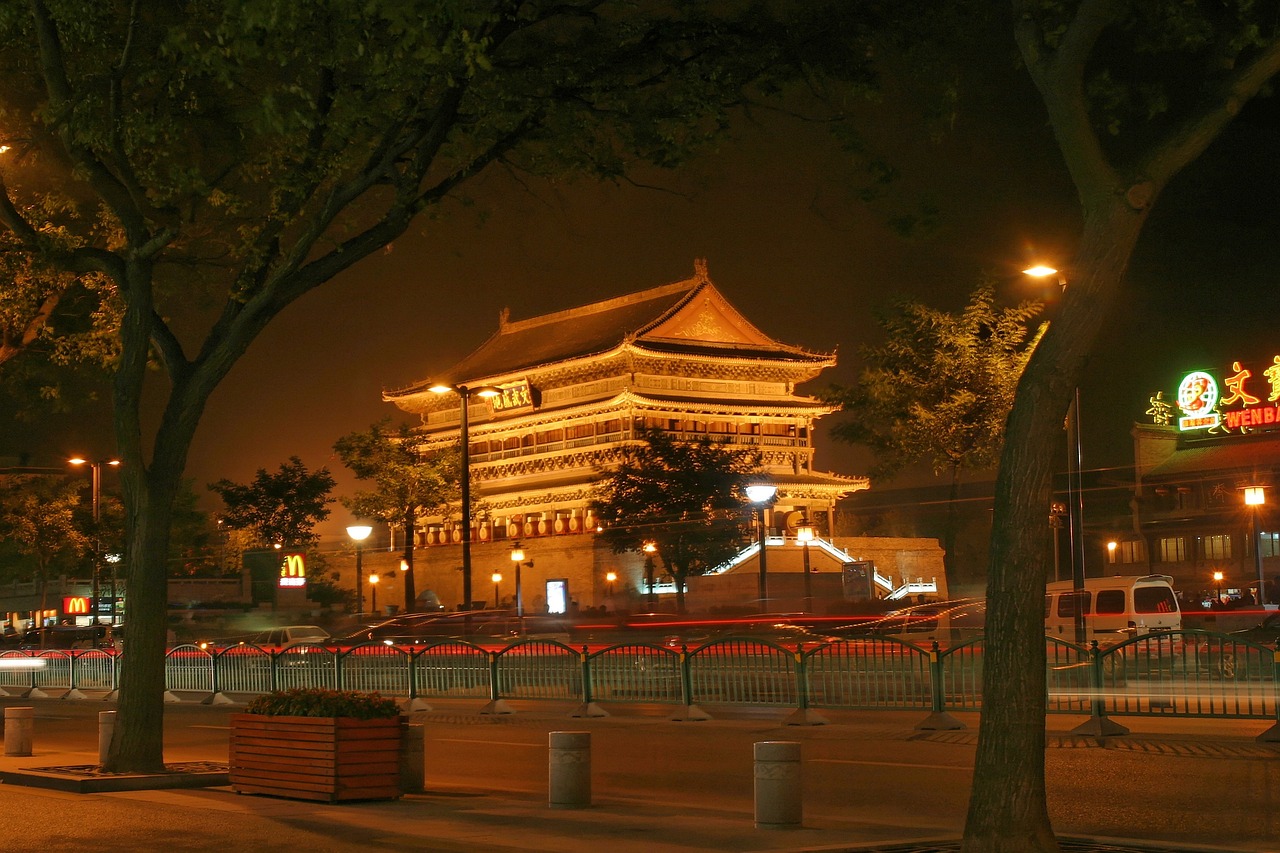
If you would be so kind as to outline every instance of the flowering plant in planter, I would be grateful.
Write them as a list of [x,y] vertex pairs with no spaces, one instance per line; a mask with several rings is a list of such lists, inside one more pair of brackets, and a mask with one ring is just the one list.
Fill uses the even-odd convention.
[[246,713],[267,716],[323,717],[342,717],[366,720],[371,719],[391,719],[399,716],[400,710],[395,700],[376,693],[366,693],[354,691],[341,691],[318,688],[299,688],[289,690],[277,691],[255,698],[246,707]]

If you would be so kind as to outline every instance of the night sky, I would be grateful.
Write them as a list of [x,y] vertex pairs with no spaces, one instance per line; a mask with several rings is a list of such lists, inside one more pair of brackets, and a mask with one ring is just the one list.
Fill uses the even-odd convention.
[[[346,491],[352,483],[331,450],[335,438],[399,411],[380,400],[381,390],[440,375],[494,332],[503,307],[517,320],[687,278],[697,257],[707,257],[711,278],[731,302],[769,335],[814,350],[839,350],[840,365],[810,387],[853,380],[861,343],[875,333],[872,310],[901,295],[958,309],[984,272],[999,277],[1001,294],[1011,300],[1032,292],[1018,270],[1037,259],[1067,269],[1079,225],[1075,196],[1028,84],[1022,78],[976,76],[952,133],[936,144],[913,112],[887,101],[868,110],[871,141],[893,157],[903,176],[879,201],[867,206],[857,196],[868,177],[820,126],[766,113],[740,121],[729,138],[684,171],[640,173],[639,186],[540,181],[495,170],[469,188],[472,205],[452,204],[443,220],[420,219],[403,239],[292,306],[258,340],[210,400],[187,467],[199,491],[221,476],[242,482],[296,454],[310,467],[330,466]],[[1158,387],[1170,390],[1185,368],[1226,368],[1234,358],[1270,362],[1280,294],[1273,284],[1277,258],[1275,106],[1252,110],[1230,136],[1162,196],[1134,261],[1128,284],[1082,384],[1085,467],[1123,466],[1132,459],[1128,427]],[[109,417],[103,411],[16,427],[0,457],[34,449],[38,464],[56,464],[60,453],[111,454]],[[831,441],[820,423],[818,468],[863,474],[866,456]],[[905,238],[887,223],[925,203],[938,209],[936,227]],[[348,523],[347,511],[335,505],[330,532]]]

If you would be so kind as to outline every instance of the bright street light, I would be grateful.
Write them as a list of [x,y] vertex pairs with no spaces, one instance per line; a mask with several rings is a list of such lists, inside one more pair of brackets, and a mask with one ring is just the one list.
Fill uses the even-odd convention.
[[805,613],[813,613],[813,602],[809,547],[810,543],[815,540],[815,532],[813,527],[808,525],[807,518],[805,523],[796,529],[796,539],[803,545],[803,563],[804,583]]
[[1255,567],[1258,585],[1257,602],[1262,610],[1266,610],[1266,602],[1265,582],[1261,549],[1260,512],[1266,501],[1265,487],[1255,485],[1244,488],[1244,503],[1252,509],[1252,531]]
[[363,612],[362,557],[363,541],[368,538],[372,531],[372,527],[366,524],[357,523],[346,528],[347,535],[355,542],[356,562],[355,568],[356,614]]
[[764,612],[768,609],[767,580],[766,543],[765,513],[766,507],[776,496],[777,487],[771,484],[755,483],[746,486],[745,491],[750,502],[756,505],[758,516],[759,568],[758,590],[760,611]]
[[[91,625],[97,625],[99,621],[101,543],[99,527],[100,517],[101,471],[103,465],[114,467],[121,465],[120,460],[112,459],[90,461],[81,457],[74,457],[67,460],[69,464],[76,466],[89,465],[91,470],[91,501],[92,519],[94,523],[94,542],[91,575],[91,600],[90,605]],[[113,562],[112,571],[110,617],[110,624],[114,626],[116,619],[116,585],[115,566]]]
[[[1075,639],[1078,644],[1086,643],[1086,631],[1083,607],[1085,592],[1085,564],[1083,524],[1082,448],[1080,422],[1080,388],[1076,386],[1067,412],[1068,442],[1067,474],[1068,478],[1068,500],[1067,504],[1068,538],[1071,549],[1072,584],[1075,603]],[[1064,293],[1067,287],[1067,278],[1058,269],[1045,264],[1037,264],[1024,270],[1024,274],[1036,278],[1046,278],[1057,275],[1057,282]],[[1055,580],[1058,571],[1055,566]]]
[[471,607],[472,585],[471,546],[470,468],[469,447],[469,402],[472,395],[487,398],[501,395],[500,389],[492,386],[481,386],[473,388],[463,385],[436,383],[428,389],[436,394],[455,393],[460,397],[460,473],[462,544],[463,610],[468,612]]

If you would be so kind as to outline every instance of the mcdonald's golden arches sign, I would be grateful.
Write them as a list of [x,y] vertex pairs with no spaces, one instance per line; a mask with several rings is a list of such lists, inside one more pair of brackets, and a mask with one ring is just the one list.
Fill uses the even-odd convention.
[[66,615],[88,615],[90,612],[90,598],[85,596],[70,596],[63,598],[63,613]]
[[282,562],[280,568],[279,587],[287,588],[306,587],[306,571],[304,554],[298,553],[283,554]]

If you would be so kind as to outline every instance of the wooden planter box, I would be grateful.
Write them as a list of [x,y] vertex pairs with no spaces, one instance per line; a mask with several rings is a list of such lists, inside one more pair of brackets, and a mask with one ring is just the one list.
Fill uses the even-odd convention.
[[231,785],[235,791],[326,802],[400,798],[399,754],[405,717],[372,720],[232,714],[229,760]]

